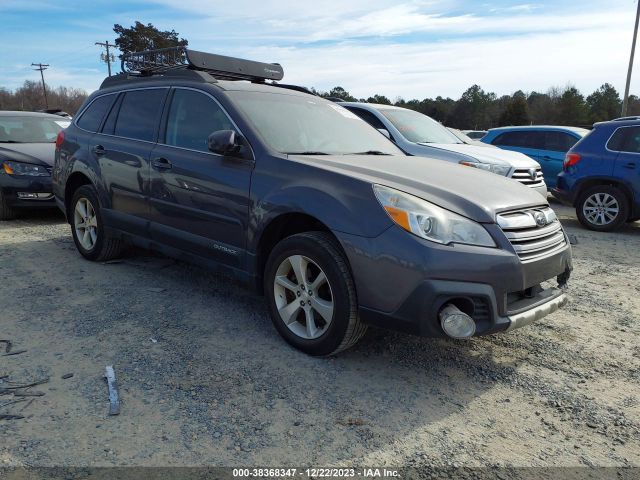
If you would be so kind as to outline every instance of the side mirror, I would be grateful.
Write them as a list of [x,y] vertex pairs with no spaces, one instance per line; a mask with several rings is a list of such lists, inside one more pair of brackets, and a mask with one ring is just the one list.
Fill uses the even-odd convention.
[[208,149],[212,152],[220,155],[229,156],[240,156],[242,141],[242,137],[232,130],[219,130],[210,134],[208,138]]
[[389,132],[386,128],[378,128],[377,130],[382,134],[389,139],[391,139],[391,136]]

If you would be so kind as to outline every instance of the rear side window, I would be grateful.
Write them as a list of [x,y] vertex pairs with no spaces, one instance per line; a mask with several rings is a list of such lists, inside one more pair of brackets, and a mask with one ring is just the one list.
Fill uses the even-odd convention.
[[344,107],[351,111],[357,115],[372,126],[377,129],[387,129],[384,125],[375,115],[368,111],[358,108]]
[[115,135],[128,138],[147,141],[154,141],[156,129],[162,108],[167,89],[145,89],[126,92],[121,104],[115,126]]
[[493,145],[502,146],[525,147],[527,146],[526,137],[526,132],[518,131],[511,132],[506,132],[499,135],[494,139],[492,143]]
[[556,151],[561,152],[566,152],[572,148],[575,143],[577,143],[578,139],[571,135],[563,132],[557,131],[548,131],[546,135],[546,150]]
[[617,130],[606,145],[609,150],[634,153],[640,153],[640,127],[625,127]]
[[109,109],[116,95],[106,95],[97,98],[89,105],[77,122],[78,127],[91,132],[97,132],[106,113]]
[[176,89],[174,93],[168,113],[165,140],[165,144],[204,152],[208,152],[208,138],[211,133],[221,130],[235,130],[232,123],[218,104],[210,97],[197,91],[181,89]]

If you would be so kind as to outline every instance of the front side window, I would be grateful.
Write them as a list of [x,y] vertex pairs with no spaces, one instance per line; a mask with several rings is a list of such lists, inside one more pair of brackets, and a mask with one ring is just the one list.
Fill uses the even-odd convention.
[[115,135],[128,138],[147,141],[154,141],[156,129],[162,108],[167,89],[146,89],[142,90],[127,91],[121,103],[115,127]]
[[356,107],[344,107],[351,111],[357,115],[372,126],[377,129],[386,129],[385,125],[372,113],[366,110],[361,109]]
[[211,133],[221,130],[235,130],[232,123],[218,104],[213,99],[202,93],[191,90],[176,89],[174,93],[168,113],[165,140],[164,144],[208,152],[208,138]]
[[401,151],[390,141],[349,110],[326,100],[308,95],[296,95],[281,93],[235,91],[227,93],[252,124],[259,135],[268,146],[278,152],[292,154],[353,154],[373,151],[395,155],[402,155]]
[[58,133],[69,125],[70,121],[60,118],[59,120],[46,117],[30,116],[27,115],[23,116],[0,116],[0,143],[50,143],[55,141]]
[[625,128],[620,128],[616,131],[607,144],[607,148],[614,151],[634,153],[640,153],[640,127],[623,127]]
[[421,113],[406,109],[391,109],[385,108],[379,110],[409,142],[417,143],[456,144],[463,143],[445,127],[436,121]]
[[78,127],[91,132],[97,132],[100,127],[102,120],[109,109],[116,96],[114,95],[105,95],[95,99],[86,109],[77,122]]

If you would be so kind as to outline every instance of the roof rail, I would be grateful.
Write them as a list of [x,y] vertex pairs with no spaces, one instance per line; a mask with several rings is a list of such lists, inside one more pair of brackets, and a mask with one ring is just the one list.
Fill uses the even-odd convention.
[[283,69],[278,63],[266,63],[213,54],[188,49],[184,47],[172,47],[160,49],[128,53],[123,55],[121,65],[123,73],[140,76],[149,76],[168,73],[175,70],[186,69],[204,71],[216,78],[227,80],[247,80],[255,82],[263,82],[267,80],[277,81],[282,79],[284,75]]
[[628,116],[624,117],[621,117],[613,119],[613,121],[621,121],[636,120],[640,120],[640,116]]

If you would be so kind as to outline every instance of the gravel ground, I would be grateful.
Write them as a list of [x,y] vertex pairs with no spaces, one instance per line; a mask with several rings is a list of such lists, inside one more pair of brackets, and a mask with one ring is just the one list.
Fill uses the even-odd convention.
[[[631,224],[616,234],[597,234],[580,228],[571,209],[555,205],[569,233],[575,234],[580,244],[574,247],[575,271],[570,283],[570,304],[563,310],[531,326],[511,333],[464,342],[424,339],[372,329],[356,348],[330,359],[314,359],[287,347],[272,327],[264,305],[230,280],[172,260],[138,253],[105,265],[84,261],[75,250],[68,227],[56,213],[33,214],[16,221],[0,223],[0,338],[13,341],[13,351],[27,349],[22,355],[0,356],[0,378],[25,383],[50,376],[50,382],[31,388],[45,395],[0,409],[0,414],[22,415],[26,418],[0,421],[0,464],[44,466],[180,465],[345,466],[640,466],[640,223]],[[104,367],[114,364],[122,398],[122,414],[109,418]],[[0,394],[0,404],[15,398]]]

